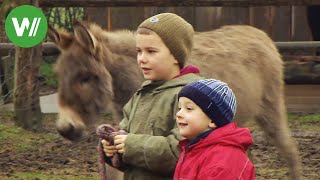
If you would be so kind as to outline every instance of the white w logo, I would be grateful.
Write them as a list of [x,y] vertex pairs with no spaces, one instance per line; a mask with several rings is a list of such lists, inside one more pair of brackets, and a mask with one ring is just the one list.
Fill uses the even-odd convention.
[[28,36],[35,36],[37,32],[41,18],[33,18],[32,24],[31,27],[30,31],[29,29],[29,24],[30,26],[29,19],[27,18],[23,18],[21,25],[21,27],[19,24],[17,18],[12,18],[12,20],[17,36],[19,37],[23,36],[25,28],[28,30],[29,30],[29,32]]

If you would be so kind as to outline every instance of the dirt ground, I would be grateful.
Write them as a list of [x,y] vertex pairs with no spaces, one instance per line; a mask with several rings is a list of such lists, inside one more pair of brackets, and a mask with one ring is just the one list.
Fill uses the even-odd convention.
[[[20,151],[12,150],[11,146],[11,142],[7,142],[7,148],[3,146],[0,152],[0,179],[33,179],[37,180],[42,179],[99,179],[98,170],[96,146],[97,140],[93,132],[86,140],[76,143],[72,143],[64,139],[58,135],[55,129],[54,125],[55,114],[46,118],[43,130],[40,135],[37,133],[32,133],[28,135],[28,142],[33,147],[29,150]],[[314,180],[319,179],[320,161],[320,120],[311,120],[297,121],[293,120],[290,124],[293,137],[297,140],[300,149],[300,153],[303,163],[303,171],[304,179],[309,180]],[[253,135],[255,139],[255,143],[252,147],[253,160],[257,171],[256,179],[288,179],[287,169],[280,156],[273,146],[269,144],[262,132],[258,128],[254,128]],[[11,119],[0,118],[0,124],[10,127],[14,127]],[[28,177],[21,175],[27,173],[37,173],[39,174]],[[51,136],[51,139],[45,140],[43,135]]]
[[[320,148],[320,120],[304,122],[291,122],[290,124],[292,131],[292,135],[296,141],[298,145],[302,162],[302,166],[303,170],[302,174],[303,176],[302,180],[315,180],[319,179],[320,163],[320,156],[319,152]],[[251,146],[253,157],[253,162],[257,171],[256,179],[288,179],[288,172],[286,168],[286,164],[277,150],[266,138],[262,132],[258,129],[252,133],[254,138],[254,143],[252,147]]]

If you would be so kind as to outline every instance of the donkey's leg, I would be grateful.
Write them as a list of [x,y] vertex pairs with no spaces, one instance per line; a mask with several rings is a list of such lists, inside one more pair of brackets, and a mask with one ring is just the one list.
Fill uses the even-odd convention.
[[261,106],[262,111],[256,118],[256,120],[259,125],[275,145],[280,152],[282,156],[285,160],[287,164],[289,169],[289,173],[292,180],[299,180],[301,173],[301,163],[298,151],[297,146],[291,135],[287,122],[287,116],[283,98],[280,94],[278,97],[272,97],[265,98],[262,107]]

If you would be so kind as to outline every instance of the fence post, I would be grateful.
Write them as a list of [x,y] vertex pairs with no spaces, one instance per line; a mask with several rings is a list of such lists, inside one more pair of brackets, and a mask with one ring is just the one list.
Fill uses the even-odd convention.
[[1,72],[0,75],[0,81],[2,97],[3,103],[8,103],[12,101],[13,84],[14,80],[14,58],[12,54],[12,52],[9,52],[8,56],[3,57],[1,58],[0,67]]

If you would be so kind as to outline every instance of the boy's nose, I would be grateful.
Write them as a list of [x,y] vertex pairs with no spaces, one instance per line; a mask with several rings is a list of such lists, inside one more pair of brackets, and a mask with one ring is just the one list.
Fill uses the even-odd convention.
[[138,55],[138,63],[146,63],[146,59],[144,53],[142,53]]
[[176,119],[182,119],[182,113],[180,109],[176,114]]

